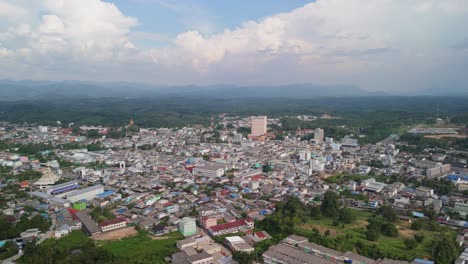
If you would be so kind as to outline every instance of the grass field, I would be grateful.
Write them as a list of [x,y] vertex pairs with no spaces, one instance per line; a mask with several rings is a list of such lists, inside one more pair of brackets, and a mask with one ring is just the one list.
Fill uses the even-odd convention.
[[[375,244],[382,251],[412,258],[417,257],[422,258],[431,256],[431,246],[433,239],[439,237],[440,233],[427,230],[423,230],[415,231],[410,228],[411,223],[399,221],[396,225],[399,230],[399,237],[387,237],[382,234],[376,242],[367,241],[366,236],[366,227],[368,223],[367,219],[372,216],[372,212],[362,211],[356,211],[357,219],[352,224],[348,224],[343,227],[341,225],[337,226],[333,226],[333,220],[328,218],[310,219],[304,224],[300,225],[297,229],[298,233],[301,233],[305,236],[311,236],[313,228],[317,228],[320,232],[322,234],[328,230],[330,231],[330,237],[346,237],[350,238],[344,243],[348,243],[350,248],[353,248],[357,241],[361,240],[366,242]],[[413,238],[415,233],[424,235],[424,240],[414,249],[409,250],[405,248],[404,241],[405,238]]]
[[177,241],[183,238],[178,232],[171,233],[167,235],[164,235],[164,239],[160,238],[154,240],[147,232],[140,232],[138,235],[120,240],[116,241],[99,241],[96,243],[116,255],[131,259],[143,258],[150,259],[154,263],[165,263],[163,259],[178,251],[176,247],[176,241]]
[[51,238],[44,241],[45,242],[41,244],[41,247],[47,248],[51,248],[52,246],[53,245],[60,250],[62,249],[69,250],[78,249],[80,248],[89,241],[90,241],[89,237],[82,231],[80,230],[76,230],[71,232],[68,236],[63,237],[59,239]]

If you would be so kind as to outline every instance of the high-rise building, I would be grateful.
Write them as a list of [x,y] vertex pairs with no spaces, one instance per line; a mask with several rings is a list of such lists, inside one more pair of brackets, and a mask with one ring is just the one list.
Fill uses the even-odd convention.
[[252,116],[251,119],[251,135],[254,136],[260,136],[264,135],[267,131],[267,116]]
[[318,129],[315,129],[314,134],[314,140],[317,142],[322,142],[324,139],[324,130],[320,128],[316,128]]
[[306,161],[311,159],[311,155],[310,151],[306,150],[303,150],[299,152],[299,159],[303,161]]
[[178,228],[180,233],[185,236],[190,236],[196,234],[196,224],[195,219],[187,217],[185,217],[179,221],[179,228]]

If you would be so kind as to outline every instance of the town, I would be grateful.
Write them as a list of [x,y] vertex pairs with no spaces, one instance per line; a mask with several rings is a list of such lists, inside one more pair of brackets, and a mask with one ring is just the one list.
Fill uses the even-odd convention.
[[[281,131],[281,118],[269,119],[265,116],[242,117],[223,114],[212,118],[211,127],[196,126],[177,128],[138,128],[132,120],[123,128],[87,126],[78,127],[18,125],[1,123],[0,130],[2,152],[0,152],[2,205],[2,226],[11,227],[9,231],[2,229],[1,256],[8,261],[31,261],[29,246],[56,239],[60,241],[70,236],[85,236],[118,255],[118,248],[125,252],[126,239],[149,237],[149,246],[164,241],[169,245],[162,254],[155,257],[152,262],[183,263],[248,263],[252,262],[277,263],[435,263],[456,257],[459,264],[468,260],[468,250],[463,251],[467,213],[468,171],[465,158],[454,150],[442,153],[434,148],[416,153],[399,149],[411,149],[411,143],[394,134],[375,144],[359,144],[359,135],[347,135],[340,139],[328,137],[323,129],[297,129],[289,132]],[[297,117],[331,119],[330,114],[319,117]],[[449,246],[446,253],[437,252]]]

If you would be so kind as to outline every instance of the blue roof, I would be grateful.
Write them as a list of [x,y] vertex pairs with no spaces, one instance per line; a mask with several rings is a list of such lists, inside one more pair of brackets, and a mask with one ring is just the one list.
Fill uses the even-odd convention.
[[104,198],[111,195],[115,193],[115,191],[111,190],[107,190],[109,191],[105,191],[102,193],[97,195],[98,197],[103,198]]
[[6,244],[7,240],[2,240],[4,241],[0,241],[0,247],[2,247]]
[[412,214],[415,218],[416,217],[420,218],[424,217],[424,214],[422,213],[413,211]]
[[126,211],[128,210],[125,208],[121,208],[117,210],[116,211],[116,212],[121,213],[125,212]]
[[260,211],[259,214],[261,215],[265,215],[270,213],[270,211],[266,209],[264,209]]
[[423,259],[419,259],[417,258],[415,259],[414,259],[413,263],[428,264],[433,264],[436,262],[432,261]]

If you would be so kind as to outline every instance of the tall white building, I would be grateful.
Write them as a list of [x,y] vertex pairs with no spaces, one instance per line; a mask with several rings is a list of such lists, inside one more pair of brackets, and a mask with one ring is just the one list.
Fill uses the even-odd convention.
[[48,127],[46,126],[38,126],[39,132],[42,133],[47,133],[48,131]]
[[252,116],[251,119],[251,135],[254,136],[260,136],[264,135],[267,131],[267,116]]
[[312,171],[313,172],[322,172],[325,168],[325,164],[321,161],[318,159],[314,159],[310,160],[310,168]]
[[311,159],[311,155],[310,151],[306,150],[303,150],[299,152],[299,159],[303,161],[309,160]]
[[318,129],[315,129],[314,134],[314,140],[317,142],[322,142],[324,139],[324,130],[320,128],[316,128]]
[[184,218],[180,220],[178,224],[179,228],[178,228],[180,233],[185,236],[190,236],[196,234],[197,230],[196,229],[196,223],[195,219],[187,217],[184,217]]

